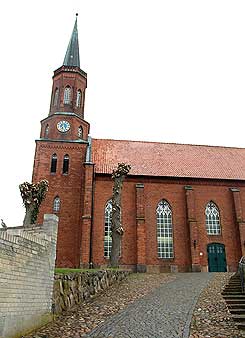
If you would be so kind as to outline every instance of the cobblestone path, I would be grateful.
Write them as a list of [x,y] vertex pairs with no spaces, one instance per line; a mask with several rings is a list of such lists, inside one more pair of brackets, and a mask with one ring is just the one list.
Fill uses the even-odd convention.
[[179,273],[174,281],[164,284],[153,292],[129,305],[126,309],[113,316],[84,337],[109,338],[172,338],[181,337],[185,338],[189,337],[189,328],[193,310],[199,295],[202,290],[213,276],[213,274],[207,273]]

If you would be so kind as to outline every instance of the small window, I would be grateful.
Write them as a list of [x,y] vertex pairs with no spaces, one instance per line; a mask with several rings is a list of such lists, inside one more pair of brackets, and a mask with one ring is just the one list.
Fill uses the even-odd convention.
[[207,234],[210,235],[219,235],[221,234],[220,219],[220,215],[219,210],[216,204],[211,201],[206,205],[205,213],[206,219],[206,226]]
[[53,211],[55,212],[59,212],[60,208],[60,198],[57,196],[56,196],[53,202]]
[[57,165],[57,155],[55,154],[53,154],[51,160],[51,170],[50,168],[51,173],[56,173]]
[[79,126],[78,131],[78,136],[81,140],[83,137],[83,130],[82,126]]
[[64,157],[63,164],[63,174],[68,174],[69,168],[69,155],[66,154]]
[[70,104],[71,100],[71,88],[68,86],[67,86],[64,91],[64,104]]
[[59,90],[60,89],[56,88],[54,94],[53,105],[56,106],[58,105],[59,94]]
[[45,130],[45,138],[47,138],[49,133],[49,126],[47,123]]
[[77,91],[76,103],[76,107],[81,107],[81,101],[82,93],[80,89]]

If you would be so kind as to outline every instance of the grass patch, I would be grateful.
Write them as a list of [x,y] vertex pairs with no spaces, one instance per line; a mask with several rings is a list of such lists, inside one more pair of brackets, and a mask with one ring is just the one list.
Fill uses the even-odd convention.
[[71,268],[55,268],[55,273],[66,274],[72,273],[89,272],[94,272],[104,270],[108,270],[119,271],[123,269],[115,268],[101,268],[91,269]]
[[94,272],[100,270],[98,269],[87,269],[65,268],[55,268],[55,273],[60,273],[64,274],[68,273],[72,273],[87,272]]

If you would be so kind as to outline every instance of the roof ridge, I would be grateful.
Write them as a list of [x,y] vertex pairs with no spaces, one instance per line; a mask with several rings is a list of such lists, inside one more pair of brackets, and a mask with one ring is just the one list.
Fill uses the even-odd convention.
[[166,142],[148,141],[137,140],[113,139],[108,139],[96,138],[92,138],[92,140],[112,141],[119,142],[128,142],[149,143],[158,144],[173,145],[177,145],[202,147],[218,148],[231,149],[245,149],[245,147],[237,147],[229,146],[211,145],[194,144],[188,143],[184,143],[170,142]]

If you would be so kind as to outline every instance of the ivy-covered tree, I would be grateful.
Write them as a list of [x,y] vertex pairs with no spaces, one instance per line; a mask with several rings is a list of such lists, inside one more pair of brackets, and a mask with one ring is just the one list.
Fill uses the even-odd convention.
[[24,206],[25,206],[26,210],[25,217],[23,223],[23,225],[27,225],[34,224],[36,223],[38,214],[39,212],[39,208],[47,193],[49,184],[47,180],[41,180],[41,181],[35,184],[33,183],[25,182],[19,185],[19,187]]
[[114,181],[112,201],[111,229],[112,242],[112,246],[110,258],[110,266],[117,268],[119,265],[119,260],[121,243],[121,239],[123,235],[124,231],[121,221],[121,194],[123,183],[125,176],[130,172],[131,166],[124,163],[118,163],[118,166],[116,170],[113,170],[112,177]]

